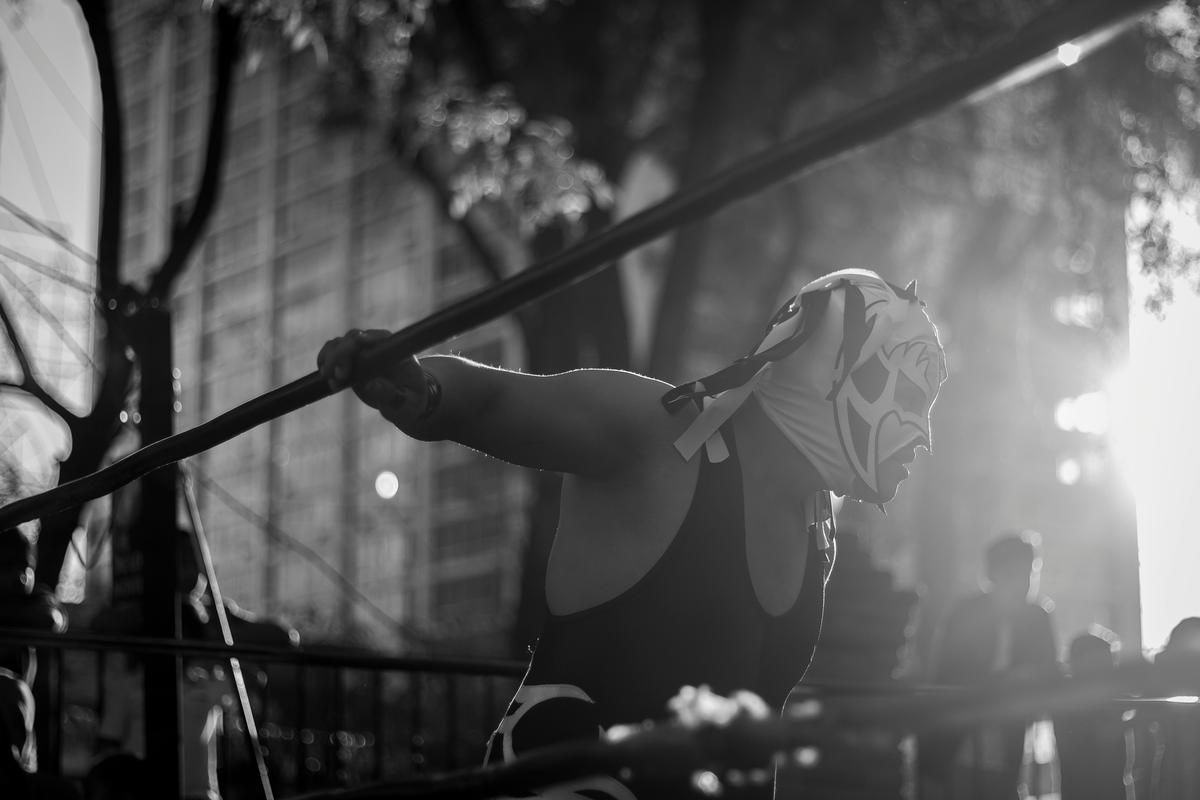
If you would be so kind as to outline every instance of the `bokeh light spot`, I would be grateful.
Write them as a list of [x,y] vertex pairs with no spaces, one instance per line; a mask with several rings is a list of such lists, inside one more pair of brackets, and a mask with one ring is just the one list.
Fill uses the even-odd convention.
[[376,493],[383,499],[391,499],[397,495],[399,488],[399,483],[398,476],[393,472],[389,470],[384,470],[379,473],[376,478],[374,484]]

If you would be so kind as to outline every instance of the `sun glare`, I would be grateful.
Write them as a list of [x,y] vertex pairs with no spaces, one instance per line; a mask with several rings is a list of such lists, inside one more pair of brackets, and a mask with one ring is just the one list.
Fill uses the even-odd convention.
[[1135,299],[1130,321],[1131,364],[1114,378],[1110,387],[1113,428],[1110,433],[1118,461],[1136,496],[1144,648],[1161,647],[1172,627],[1185,616],[1200,616],[1200,537],[1195,528],[1195,495],[1200,482],[1200,426],[1200,371],[1193,369],[1200,357],[1200,300],[1190,289],[1180,286],[1164,320],[1155,319],[1140,310],[1140,300]]
[[1081,47],[1073,43],[1064,43],[1058,47],[1056,55],[1061,64],[1065,66],[1072,66],[1078,62],[1082,53]]

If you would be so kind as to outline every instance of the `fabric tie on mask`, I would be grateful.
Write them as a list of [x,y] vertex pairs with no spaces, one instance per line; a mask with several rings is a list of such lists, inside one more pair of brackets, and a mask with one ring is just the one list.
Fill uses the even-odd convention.
[[708,378],[678,387],[663,397],[664,406],[673,411],[689,400],[702,403],[702,411],[674,446],[689,461],[704,444],[711,460],[719,461],[729,455],[719,431],[751,394],[756,395],[766,415],[812,464],[827,487],[840,494],[876,501],[880,486],[879,466],[888,458],[907,449],[930,446],[929,409],[945,376],[944,356],[934,328],[911,289],[898,289],[868,270],[844,270],[821,277],[805,286],[773,319],[762,342],[750,354]]

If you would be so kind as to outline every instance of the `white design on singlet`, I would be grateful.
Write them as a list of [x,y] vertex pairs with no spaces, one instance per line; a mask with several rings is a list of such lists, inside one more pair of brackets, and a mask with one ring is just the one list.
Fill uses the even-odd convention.
[[[484,763],[490,763],[493,748],[499,736],[503,763],[510,763],[518,758],[513,742],[517,727],[528,712],[542,703],[557,699],[569,699],[595,704],[589,695],[580,687],[569,684],[542,684],[538,685],[522,685],[517,691],[506,714],[489,740]],[[561,784],[545,788],[521,798],[497,798],[497,800],[526,800],[533,797],[542,800],[639,800],[627,787],[612,777],[600,776]],[[598,735],[603,735],[603,729],[598,727]]]

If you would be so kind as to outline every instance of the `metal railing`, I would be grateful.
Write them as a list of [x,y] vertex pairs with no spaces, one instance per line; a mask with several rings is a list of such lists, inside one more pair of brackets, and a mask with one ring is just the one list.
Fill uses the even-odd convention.
[[[402,779],[481,764],[486,742],[525,669],[525,663],[505,660],[391,656],[353,648],[317,646],[291,648],[249,645],[229,647],[219,643],[84,633],[53,634],[0,628],[0,647],[32,647],[38,655],[37,693],[45,725],[39,746],[40,772],[82,780],[100,752],[97,741],[107,704],[136,702],[136,697],[112,697],[105,687],[105,673],[135,665],[141,656],[178,656],[185,704],[189,675],[224,685],[221,732],[216,738],[218,771],[223,797],[258,796],[250,741],[229,680],[228,658],[238,657],[245,673],[262,748],[276,796]],[[202,723],[185,712],[182,718],[183,736],[197,736]]]
[[[106,660],[120,654],[177,656],[186,665],[210,667],[234,655],[243,663],[273,786],[280,797],[353,788],[352,797],[483,797],[593,774],[665,769],[685,780],[711,768],[724,781],[724,769],[768,765],[771,753],[796,756],[791,789],[843,789],[883,781],[894,792],[902,780],[890,770],[871,772],[872,757],[894,756],[907,738],[945,730],[969,731],[985,726],[1094,708],[1123,725],[1145,729],[1151,747],[1130,772],[1152,770],[1137,780],[1140,795],[1162,800],[1190,800],[1200,788],[1200,775],[1181,754],[1200,733],[1200,702],[1169,694],[1200,690],[1197,673],[1165,673],[1148,665],[1124,667],[1107,676],[963,689],[940,687],[807,687],[799,698],[819,701],[822,710],[814,717],[790,712],[781,719],[765,719],[717,734],[660,724],[620,740],[569,743],[502,765],[479,768],[487,738],[524,669],[523,663],[497,660],[397,657],[338,647],[285,648],[86,634],[57,635],[0,629],[0,646],[31,646],[38,651],[42,668],[39,680],[53,734],[43,744],[43,771],[80,779],[88,764],[76,751],[88,750],[77,710],[88,709],[98,718],[107,703],[128,700],[104,696],[102,677]],[[221,790],[227,800],[259,796],[253,764],[235,704],[229,702],[220,746]],[[1178,762],[1168,771],[1162,770],[1164,752]],[[1178,723],[1181,729],[1155,732],[1153,728]],[[821,755],[814,761],[802,757],[809,749]]]

